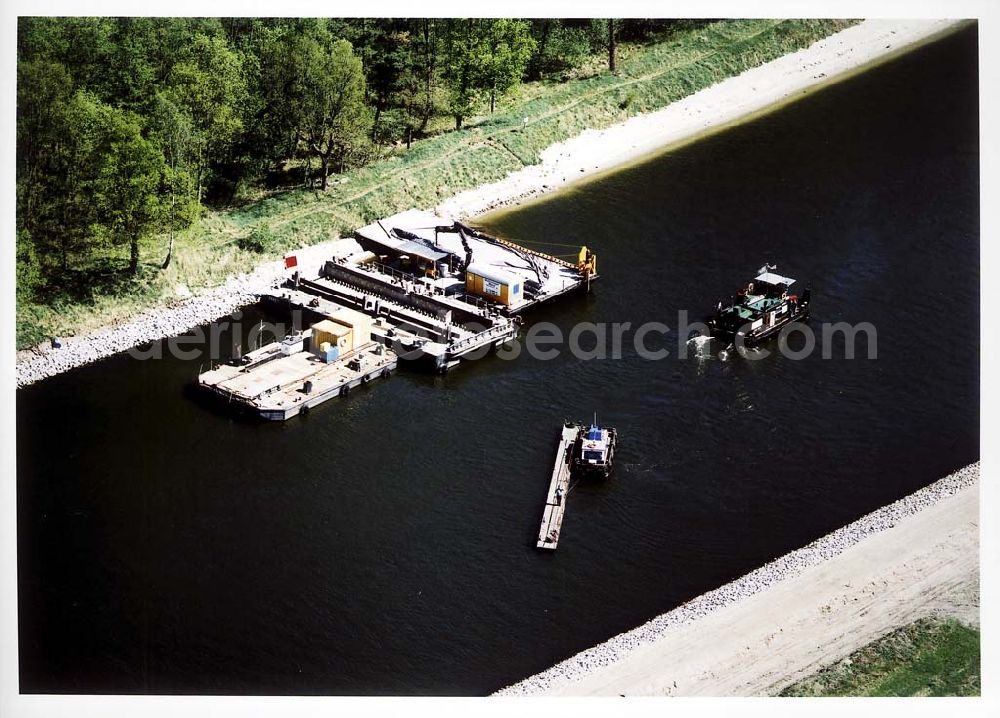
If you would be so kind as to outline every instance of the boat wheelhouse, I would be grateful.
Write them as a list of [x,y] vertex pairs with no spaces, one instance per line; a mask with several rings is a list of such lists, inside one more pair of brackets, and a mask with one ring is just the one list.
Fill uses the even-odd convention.
[[715,314],[707,318],[706,322],[712,334],[730,340],[740,340],[745,346],[752,346],[780,332],[783,327],[793,322],[808,319],[811,290],[806,288],[800,296],[789,292],[797,280],[777,274],[775,265],[766,265],[758,271],[757,276],[729,300],[718,302]]
[[609,476],[613,467],[614,453],[617,440],[617,434],[614,428],[597,426],[596,420],[591,426],[580,425],[573,453],[573,472],[582,475],[598,475],[604,477]]

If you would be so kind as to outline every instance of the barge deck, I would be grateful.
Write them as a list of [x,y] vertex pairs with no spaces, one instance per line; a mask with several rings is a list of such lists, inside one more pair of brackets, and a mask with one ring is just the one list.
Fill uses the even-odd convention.
[[[392,262],[425,280],[431,287],[465,301],[487,301],[503,314],[512,315],[569,292],[582,289],[589,291],[591,283],[598,278],[595,255],[582,245],[574,256],[575,262],[529,248],[421,210],[408,210],[355,230],[355,235],[362,247],[380,257],[383,262]],[[561,237],[557,239],[562,247],[568,238]]]
[[[268,420],[282,421],[302,413],[334,397],[346,395],[353,388],[379,378],[387,378],[397,365],[399,359],[395,352],[365,336],[360,337],[358,347],[347,346],[353,339],[345,328],[348,339],[343,340],[346,353],[332,360],[324,358],[324,351],[306,350],[304,337],[300,335],[288,352],[284,351],[286,344],[293,339],[269,345],[249,354],[240,362],[221,365],[199,375],[198,380],[201,387]],[[368,330],[358,327],[360,333],[369,334]]]
[[516,338],[521,322],[485,309],[459,303],[460,314],[455,307],[440,303],[443,298],[409,294],[395,300],[377,286],[366,292],[357,285],[322,276],[314,280],[301,280],[300,289],[286,288],[267,298],[272,305],[284,307],[291,312],[300,311],[319,317],[341,306],[347,306],[373,318],[373,340],[393,349],[404,360],[422,362],[435,371],[444,371],[453,366],[461,359],[504,343]]
[[579,426],[572,424],[563,425],[557,449],[536,546],[540,549],[554,550],[557,548],[566,508],[566,503],[571,473],[571,464],[572,450],[579,433]]
[[581,245],[575,263],[539,252],[426,212],[411,210],[358,229],[354,238],[342,239],[326,260],[305,249],[285,257],[286,281],[261,301],[290,312],[297,334],[280,340],[281,347],[262,348],[198,375],[199,385],[268,419],[285,420],[376,376],[387,376],[400,360],[445,373],[465,360],[477,359],[517,338],[522,322],[520,311],[579,288],[588,289],[596,276],[596,254]]
[[309,353],[304,352],[270,362],[265,366],[248,373],[226,372],[237,367],[222,366],[199,377],[200,384],[230,401],[235,401],[267,420],[284,421],[334,397],[346,395],[352,389],[375,379],[387,377],[397,366],[397,357],[391,351],[378,354],[373,350],[359,353],[360,362],[344,362],[327,365]]

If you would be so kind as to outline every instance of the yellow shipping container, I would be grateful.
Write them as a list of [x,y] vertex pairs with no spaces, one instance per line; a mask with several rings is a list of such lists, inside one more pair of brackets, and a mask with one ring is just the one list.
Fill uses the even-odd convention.
[[522,279],[512,274],[492,268],[473,264],[467,268],[465,278],[465,288],[468,293],[488,299],[507,306],[518,303],[522,300]]
[[341,356],[348,352],[353,351],[354,345],[353,329],[345,325],[332,320],[324,320],[312,326],[312,338],[311,347],[320,348],[325,344],[337,347]]
[[327,314],[327,319],[336,323],[354,329],[354,349],[358,349],[371,341],[371,334],[372,318],[368,315],[347,307],[338,307]]

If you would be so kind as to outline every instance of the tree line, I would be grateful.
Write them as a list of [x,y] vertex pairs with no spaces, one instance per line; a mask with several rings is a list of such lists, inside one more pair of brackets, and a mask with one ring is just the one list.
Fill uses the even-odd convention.
[[204,205],[223,206],[253,187],[294,182],[326,190],[330,176],[373,160],[388,145],[426,136],[435,120],[449,116],[457,129],[474,113],[491,111],[523,81],[555,77],[603,51],[613,71],[617,39],[640,40],[671,25],[670,21],[641,20],[142,18],[20,18],[18,25],[17,124],[17,234],[19,298],[28,296],[81,267],[92,267],[103,258],[128,254],[127,275],[140,272],[140,244],[144,237],[190,226]]

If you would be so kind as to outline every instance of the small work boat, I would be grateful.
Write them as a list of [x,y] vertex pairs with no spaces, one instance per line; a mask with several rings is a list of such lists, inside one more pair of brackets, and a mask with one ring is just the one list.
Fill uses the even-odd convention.
[[609,476],[613,468],[614,454],[617,441],[617,433],[615,428],[598,426],[595,414],[594,422],[590,426],[580,425],[573,451],[572,467],[573,473],[580,476],[595,475],[605,478]]
[[562,523],[566,509],[566,499],[569,492],[571,476],[594,475],[606,478],[612,470],[617,434],[614,428],[598,426],[595,414],[594,422],[589,426],[576,422],[564,422],[560,435],[536,546],[541,549],[555,550],[558,544]]
[[776,265],[765,264],[758,272],[757,276],[728,301],[717,302],[715,314],[706,318],[706,322],[712,335],[732,341],[740,340],[743,345],[751,347],[781,331],[783,327],[793,322],[805,321],[809,317],[811,290],[806,287],[801,296],[788,292],[796,280],[776,274]]

